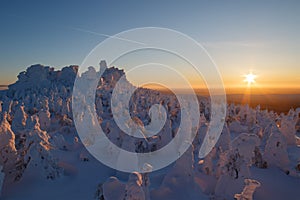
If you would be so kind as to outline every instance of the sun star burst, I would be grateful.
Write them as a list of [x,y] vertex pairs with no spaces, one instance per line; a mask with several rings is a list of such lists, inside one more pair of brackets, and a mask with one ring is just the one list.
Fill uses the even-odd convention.
[[248,83],[248,85],[250,85],[256,82],[255,81],[255,80],[257,76],[252,73],[248,73],[250,74],[245,75],[245,77],[244,81]]

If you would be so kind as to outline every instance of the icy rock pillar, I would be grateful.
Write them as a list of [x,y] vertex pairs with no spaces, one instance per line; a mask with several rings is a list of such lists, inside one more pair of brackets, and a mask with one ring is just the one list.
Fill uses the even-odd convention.
[[253,198],[253,194],[255,191],[255,189],[261,185],[258,181],[250,179],[245,179],[245,186],[241,194],[235,194],[234,197],[235,199],[240,200],[252,200]]

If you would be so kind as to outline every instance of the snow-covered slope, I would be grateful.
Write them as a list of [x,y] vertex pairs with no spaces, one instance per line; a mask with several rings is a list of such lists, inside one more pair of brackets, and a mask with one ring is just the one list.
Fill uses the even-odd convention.
[[[2,183],[1,199],[131,199],[231,199],[235,198],[240,199],[281,199],[287,189],[290,197],[296,199],[300,196],[300,159],[299,118],[300,109],[291,109],[287,115],[276,113],[258,108],[253,109],[246,105],[228,105],[226,121],[220,138],[213,150],[202,160],[197,157],[199,149],[206,133],[210,115],[210,108],[209,99],[199,97],[200,115],[199,129],[191,147],[183,156],[174,163],[167,167],[158,171],[141,174],[134,171],[130,174],[118,172],[102,164],[89,154],[79,138],[74,125],[71,105],[73,86],[79,66],[70,66],[57,71],[53,68],[40,65],[34,65],[19,74],[17,82],[9,86],[8,90],[0,92],[0,164],[2,168],[0,176],[0,187]],[[131,117],[137,124],[148,125],[151,119],[148,112],[152,104],[161,104],[167,111],[166,122],[161,130],[157,135],[147,138],[132,138],[120,130],[113,118],[111,103],[112,94],[118,80],[125,75],[124,71],[114,67],[106,68],[104,61],[100,63],[105,70],[98,84],[95,101],[95,107],[98,116],[97,120],[109,139],[115,144],[128,151],[139,152],[151,152],[161,148],[165,145],[176,135],[181,119],[181,108],[175,96],[144,88],[137,88],[130,101],[129,108]],[[83,76],[87,80],[99,72],[91,66]],[[279,180],[273,181],[274,176]],[[124,141],[130,141],[130,145]]]

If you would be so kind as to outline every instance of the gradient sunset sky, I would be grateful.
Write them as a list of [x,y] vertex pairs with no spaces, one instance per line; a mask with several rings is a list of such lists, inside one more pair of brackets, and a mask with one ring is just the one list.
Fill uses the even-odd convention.
[[257,87],[287,88],[300,89],[300,1],[191,1],[187,2],[183,1],[92,1],[11,1],[1,0],[0,5],[0,64],[1,68],[0,75],[0,85],[6,85],[14,82],[18,73],[25,70],[29,66],[36,63],[52,66],[58,69],[71,64],[76,64],[80,65],[85,57],[97,44],[107,38],[103,35],[113,35],[128,29],[151,26],[170,28],[186,34],[193,38],[205,47],[218,66],[226,87],[246,87],[247,83],[243,82],[243,75],[252,72],[257,75],[256,81]]

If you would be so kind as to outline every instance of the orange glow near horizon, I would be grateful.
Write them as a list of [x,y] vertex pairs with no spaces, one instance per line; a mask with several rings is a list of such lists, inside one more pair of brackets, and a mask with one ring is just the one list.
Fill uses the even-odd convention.
[[[252,69],[247,74],[241,75],[236,75],[236,78],[232,78],[232,74],[221,73],[223,77],[224,87],[226,94],[259,94],[263,95],[270,94],[300,94],[300,80],[296,74],[292,74],[288,77],[276,75],[262,70],[256,70],[255,74]],[[199,77],[193,76],[188,76],[191,74],[186,74],[191,85],[197,93],[204,94],[208,94],[208,89],[205,83],[204,79],[199,80]],[[153,89],[161,90],[165,90],[165,89],[156,85],[147,85],[142,87]],[[180,85],[173,84],[173,88],[175,88],[180,91],[184,92],[185,88],[180,87]],[[175,81],[171,83],[176,83]]]
[[[271,71],[257,70],[260,68],[254,69],[255,73],[252,70],[252,66],[249,66],[250,71],[246,74],[243,75],[242,71],[237,72],[237,74],[224,71],[219,72],[222,76],[224,84],[224,88],[227,94],[263,94],[261,95],[270,94],[300,94],[300,79],[298,73],[289,73],[289,75],[283,74],[284,72],[277,74]],[[180,73],[184,73],[183,76],[187,78],[195,92],[201,94],[208,94],[208,89],[205,83],[205,80],[194,71],[182,70],[186,68],[180,68],[178,65],[176,68]],[[139,84],[139,81],[135,82],[134,78],[138,79],[143,79],[142,73],[140,77],[133,77],[133,80],[129,80],[133,84],[137,86],[141,86],[145,88],[161,90],[167,90],[167,88],[160,86],[156,84],[150,85],[152,84],[143,85]],[[185,93],[186,88],[181,87],[175,78],[167,77],[170,84],[173,88],[184,93]],[[7,84],[0,85],[0,90],[7,89]]]
[[[294,85],[266,85],[258,84],[256,81],[254,85],[253,82],[250,88],[247,84],[232,85],[234,84],[226,85],[225,83],[224,87],[226,94],[259,94],[263,95],[270,94],[300,94],[300,89],[299,85],[298,87]],[[194,89],[196,93],[204,94],[208,94],[208,88],[204,85],[193,85],[193,89]],[[147,85],[143,85],[142,87],[151,89],[162,90],[164,91],[169,89],[167,89],[161,86],[148,84]],[[176,89],[183,92],[185,91],[185,88],[181,88],[177,87],[179,88],[174,88]]]

